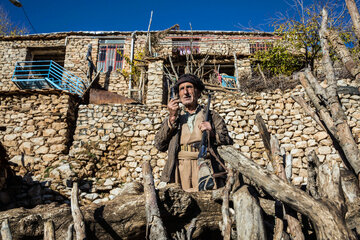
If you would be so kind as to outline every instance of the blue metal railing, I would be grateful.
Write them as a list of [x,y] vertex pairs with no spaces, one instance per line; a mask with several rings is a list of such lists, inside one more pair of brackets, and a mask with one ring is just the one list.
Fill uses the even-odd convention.
[[26,61],[16,62],[14,73],[12,77],[12,81],[21,89],[49,89],[49,88],[62,90],[67,91],[71,93],[76,94],[82,97],[89,85],[89,83],[78,77],[67,70],[61,66],[57,63],[51,60],[42,60],[40,61]]

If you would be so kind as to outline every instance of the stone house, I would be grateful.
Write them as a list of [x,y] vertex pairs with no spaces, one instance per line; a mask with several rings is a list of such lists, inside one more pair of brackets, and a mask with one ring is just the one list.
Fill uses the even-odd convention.
[[[205,56],[209,56],[203,64],[204,79],[209,79],[209,70],[216,68],[220,72],[232,76],[236,75],[235,66],[239,79],[251,77],[251,71],[249,57],[253,52],[268,48],[277,37],[269,33],[231,32],[213,31],[192,31],[167,30],[151,32],[151,37],[147,38],[147,32],[75,32],[42,34],[10,37],[6,36],[0,38],[0,90],[6,91],[18,89],[11,81],[14,71],[16,62],[25,61],[35,61],[52,60],[75,75],[86,81],[89,67],[87,60],[88,50],[97,71],[101,71],[99,83],[104,89],[125,96],[135,97],[141,95],[140,101],[150,105],[162,103],[164,99],[154,99],[153,92],[158,98],[162,96],[163,83],[165,79],[153,79],[163,75],[165,69],[171,69],[169,58],[170,56],[174,67],[179,74],[184,73],[186,62],[186,55],[193,54],[194,61],[203,61]],[[129,76],[132,59],[135,59],[135,63],[141,66],[143,77],[142,82],[136,82],[133,75]],[[144,51],[148,51],[147,56],[145,60]],[[234,65],[234,53],[237,58]],[[163,69],[156,70],[158,66]],[[150,39],[150,51],[148,45]]]

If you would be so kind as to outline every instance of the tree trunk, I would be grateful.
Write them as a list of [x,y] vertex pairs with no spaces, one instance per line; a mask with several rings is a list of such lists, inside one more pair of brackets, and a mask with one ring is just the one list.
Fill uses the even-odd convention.
[[270,172],[262,168],[230,146],[223,146],[218,149],[220,156],[234,168],[240,171],[245,176],[262,188],[272,196],[288,205],[295,210],[308,217],[313,223],[315,227],[316,233],[318,239],[356,239],[352,232],[347,228],[344,219],[339,216],[336,209],[321,202],[315,200],[306,193],[282,180]]
[[155,190],[154,183],[151,166],[149,162],[145,162],[142,166],[143,170],[144,185],[145,205],[146,210],[147,226],[147,237],[149,235],[149,240],[158,240],[167,239],[167,233],[160,215],[160,213],[157,202],[157,198]]
[[[113,200],[101,205],[94,204],[80,208],[84,215],[84,221],[86,224],[86,235],[88,239],[99,239],[103,240],[124,239],[137,239],[141,240],[145,239],[146,227],[145,197],[142,191],[142,185],[135,183],[125,185],[137,186],[129,188]],[[221,239],[221,235],[218,223],[222,221],[221,208],[221,203],[213,201],[211,191],[206,191],[194,193],[189,193],[185,192],[178,186],[174,184],[170,184],[163,189],[159,190],[159,206],[160,212],[169,234],[174,234],[182,229],[194,230],[192,236],[196,239]],[[54,220],[56,239],[66,239],[69,225],[73,222],[70,207],[66,204],[59,206],[55,204],[48,205],[40,205],[32,209],[18,208],[0,212],[0,222],[10,217],[10,228],[13,235],[13,239],[36,239],[43,238],[44,223],[48,220]],[[196,217],[196,222],[192,220]]]
[[264,240],[266,239],[266,235],[263,218],[261,211],[261,208],[257,199],[252,196],[249,191],[248,186],[244,185],[244,186],[234,193],[233,196],[234,207],[236,220],[237,238],[238,240],[249,239]]
[[226,240],[230,240],[231,234],[231,228],[232,222],[230,217],[229,206],[229,197],[232,185],[234,184],[234,177],[232,169],[230,169],[229,168],[227,177],[228,177],[225,187],[222,190],[222,201],[223,199],[222,206],[222,214],[223,218],[222,227],[222,231],[223,239]]
[[12,237],[11,232],[9,226],[9,221],[10,220],[6,219],[4,220],[3,220],[1,228],[1,234],[2,240],[12,240]]
[[85,228],[84,218],[82,213],[79,207],[78,194],[78,184],[77,182],[73,182],[73,185],[71,197],[71,210],[74,221],[74,227],[76,234],[76,239],[78,240],[82,240],[86,239]]
[[74,224],[70,224],[68,228],[67,233],[66,240],[73,240],[73,232]]
[[354,31],[356,35],[358,40],[360,40],[360,15],[358,9],[354,0],[345,0],[347,7],[353,23]]
[[52,220],[49,220],[45,222],[44,227],[44,240],[55,240],[55,235],[54,224]]
[[[275,135],[270,135],[264,122],[260,114],[256,114],[256,123],[259,129],[266,151],[271,162],[276,175],[280,177],[284,181],[288,181],[285,171],[283,160],[285,154],[281,154],[280,145],[279,147],[279,142]],[[289,226],[290,234],[294,239],[299,240],[305,240],[304,236],[302,232],[301,225],[297,218],[286,213],[286,207],[278,206],[281,210],[282,214],[287,221]],[[281,239],[283,234],[284,229],[283,228],[284,224],[282,219],[276,218],[275,224],[274,235],[274,239]]]

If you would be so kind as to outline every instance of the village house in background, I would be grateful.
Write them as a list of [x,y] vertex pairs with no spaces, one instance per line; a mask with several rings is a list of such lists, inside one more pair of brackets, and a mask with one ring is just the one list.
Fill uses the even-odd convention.
[[[179,74],[184,74],[187,60],[195,64],[201,65],[201,72],[203,79],[209,83],[222,86],[236,88],[236,82],[251,78],[251,69],[249,57],[252,53],[271,47],[277,37],[269,33],[228,32],[216,31],[192,31],[166,30],[164,31],[151,32],[151,38],[147,32],[74,32],[5,37],[0,38],[1,51],[0,56],[2,64],[0,68],[0,90],[7,91],[21,89],[54,88],[76,93],[81,96],[91,84],[93,88],[99,88],[128,97],[133,98],[142,103],[149,105],[163,104],[167,102],[168,87],[175,79],[169,79],[165,73],[175,71]],[[93,74],[89,77],[89,70],[93,66]],[[99,78],[92,83],[97,73],[99,73]],[[91,64],[87,61],[91,57]]]

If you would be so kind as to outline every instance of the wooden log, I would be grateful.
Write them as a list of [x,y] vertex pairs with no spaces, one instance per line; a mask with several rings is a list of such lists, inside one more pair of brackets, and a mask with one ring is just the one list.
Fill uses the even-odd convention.
[[266,87],[267,85],[267,80],[263,72],[259,63],[257,65],[258,72],[259,71],[262,78],[265,84]]
[[236,50],[235,52],[234,50],[233,54],[234,58],[234,62],[235,76],[237,81],[236,82],[237,87],[239,90],[241,86],[240,85],[239,72],[237,62]]
[[326,129],[324,125],[322,123],[319,117],[316,113],[316,112],[312,110],[310,106],[305,102],[304,98],[300,96],[296,96],[292,95],[292,99],[298,103],[302,108],[302,109],[307,115],[311,116],[314,121],[326,131]]
[[346,209],[340,181],[340,170],[338,164],[339,163],[335,163],[331,166],[332,170],[326,161],[320,165],[319,170],[319,174],[317,179],[318,189],[322,200],[327,202],[327,203],[332,205],[336,210],[337,214],[344,218],[345,216]]
[[73,240],[73,236],[74,224],[72,223],[68,226],[66,240]]
[[[285,181],[288,181],[285,171],[283,159],[285,156],[281,151],[278,139],[275,135],[270,135],[264,122],[259,113],[256,117],[256,122],[258,127],[260,131],[260,134],[263,140],[265,148],[270,148],[267,151],[269,157],[272,161],[273,169],[275,170],[275,174]],[[284,217],[288,223],[291,236],[295,239],[303,240],[304,236],[302,232],[301,225],[298,219],[286,213],[285,208],[281,206],[282,207],[278,207],[282,210]],[[283,227],[284,225],[282,219],[278,216],[275,220],[274,239],[281,239],[284,231]]]
[[177,81],[179,77],[177,73],[173,64],[171,56],[169,54],[168,58],[171,66],[171,68],[175,76],[176,80]]
[[161,218],[160,213],[157,202],[157,198],[155,190],[154,181],[151,167],[149,162],[145,162],[142,166],[144,182],[145,205],[147,222],[147,234],[150,240],[158,240],[167,239],[167,233]]
[[341,179],[342,177],[341,184],[342,190],[344,194],[344,196],[348,206],[350,206],[360,201],[360,191],[358,185],[358,181],[350,171],[345,169],[341,169]]
[[330,42],[333,48],[346,68],[357,81],[359,84],[359,77],[360,69],[359,62],[353,58],[350,52],[340,37],[338,32],[337,31],[332,29],[333,30],[327,30],[326,33],[327,38]]
[[[143,191],[143,185],[137,182],[125,184],[120,194],[116,198],[101,205],[93,204],[82,207],[82,211],[86,225],[86,235],[88,239],[145,239],[146,220],[145,203],[145,199]],[[187,229],[190,222],[196,217],[192,235],[193,239],[202,239],[210,233],[216,238],[221,239],[221,235],[218,222],[222,221],[221,208],[221,204],[217,201],[212,200],[211,195],[211,191],[205,191],[193,193],[184,192],[177,184],[168,184],[167,186],[159,190],[159,207],[164,214],[162,219],[166,223],[166,227],[170,234],[174,234],[181,228]],[[66,239],[67,235],[68,227],[73,221],[70,206],[66,205],[46,204],[31,209],[17,208],[5,211],[0,211],[0,222],[11,216],[10,225],[11,231],[14,239],[42,239],[44,222],[51,218],[54,221],[57,239]]]
[[9,221],[10,220],[6,219],[2,222],[1,230],[1,234],[2,240],[12,240],[12,237],[11,232],[9,226]]
[[225,187],[223,188],[222,201],[223,199],[222,206],[222,214],[223,218],[222,227],[222,231],[223,239],[226,240],[230,240],[231,236],[231,228],[232,222],[230,217],[229,206],[229,197],[232,186],[234,183],[234,175],[232,169],[230,169],[232,168],[228,169],[227,181]]
[[[342,107],[337,94],[337,86],[334,71],[331,63],[330,56],[327,44],[325,37],[328,31],[326,27],[327,21],[327,12],[324,8],[322,12],[323,17],[322,22],[322,26],[320,32],[320,41],[322,46],[323,56],[322,62],[325,70],[329,85],[327,89],[321,90],[328,93],[323,95],[330,110],[333,122],[337,123],[330,127],[337,133],[334,135],[344,153],[346,160],[354,171],[357,176],[360,172],[360,152],[349,127],[347,123],[347,117]],[[312,80],[314,78],[308,70],[305,74],[309,81],[317,82],[317,85],[319,85],[316,79]]]
[[358,9],[354,0],[345,0],[346,4],[347,7],[352,20],[354,31],[357,37],[357,39],[360,39],[360,15]]
[[257,113],[256,118],[256,123],[259,130],[260,135],[263,141],[265,149],[269,158],[271,162],[273,162],[271,150],[270,137],[270,133],[269,133],[267,128],[263,119],[259,113]]
[[343,218],[341,218],[333,208],[321,202],[315,200],[306,193],[282,180],[270,172],[264,169],[237,151],[237,150],[230,146],[221,146],[218,150],[221,157],[235,169],[239,170],[241,173],[263,189],[273,197],[287,204],[295,210],[308,217],[314,225],[316,234],[318,239],[356,239],[352,231],[348,229]]
[[311,151],[309,155],[307,156],[308,160],[308,167],[307,171],[308,175],[307,192],[315,199],[319,199],[320,197],[318,190],[318,187],[316,183],[318,174],[318,168],[320,165],[319,159],[314,151]]
[[197,218],[193,218],[191,221],[191,222],[187,230],[186,237],[187,240],[191,240],[192,238],[192,234],[195,228],[196,228],[196,224]]
[[289,182],[291,182],[292,172],[292,156],[293,155],[290,154],[286,155],[285,160],[285,174],[288,181]]
[[266,234],[262,215],[260,206],[257,199],[250,194],[249,190],[247,185],[245,185],[233,194],[233,198],[235,214],[236,221],[237,237],[238,240],[249,239],[255,239],[259,240],[266,239]]
[[55,240],[55,235],[54,224],[52,220],[49,220],[44,223],[44,240]]
[[71,210],[74,222],[74,227],[76,234],[76,239],[78,240],[82,240],[86,239],[85,225],[84,221],[84,217],[81,211],[79,205],[78,194],[78,184],[77,182],[73,182],[73,185],[71,197]]

